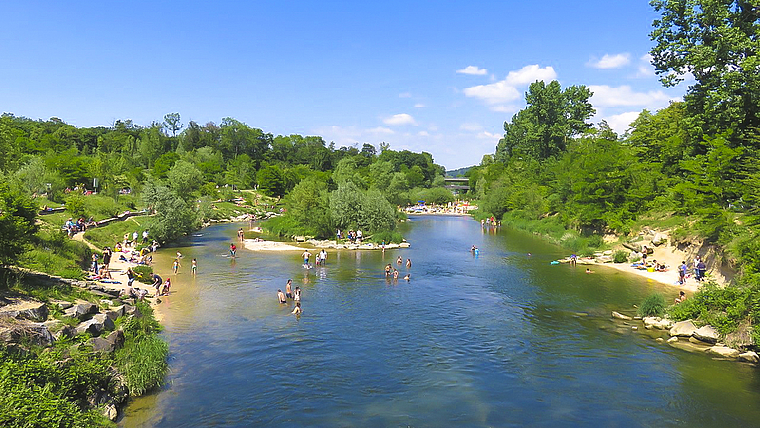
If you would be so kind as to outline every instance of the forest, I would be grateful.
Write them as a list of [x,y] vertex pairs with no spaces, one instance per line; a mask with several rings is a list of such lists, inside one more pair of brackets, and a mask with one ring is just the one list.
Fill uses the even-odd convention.
[[744,1],[719,2],[654,0],[651,5],[662,16],[653,23],[651,60],[663,85],[672,86],[694,76],[683,100],[653,113],[644,109],[623,135],[616,135],[604,121],[593,126],[588,120],[596,113],[589,101],[592,94],[584,85],[562,88],[557,81],[532,83],[525,95],[526,107],[504,123],[504,134],[493,154],[485,155],[480,165],[468,171],[473,198],[480,200],[480,216],[493,215],[505,223],[553,238],[556,242],[575,251],[587,252],[603,246],[603,235],[627,236],[645,224],[668,230],[676,244],[713,245],[720,252],[718,261],[739,271],[732,285],[726,288],[708,287],[677,309],[676,318],[692,318],[717,326],[726,334],[744,323],[760,324],[760,127],[760,40],[760,9]]

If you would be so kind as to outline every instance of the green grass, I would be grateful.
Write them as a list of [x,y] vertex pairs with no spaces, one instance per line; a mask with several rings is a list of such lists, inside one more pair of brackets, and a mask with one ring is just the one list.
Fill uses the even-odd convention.
[[127,233],[131,234],[136,231],[138,232],[138,239],[141,240],[143,230],[149,229],[152,222],[152,217],[148,216],[136,216],[123,221],[118,221],[99,227],[88,229],[84,235],[85,239],[99,248],[107,246],[113,247],[117,242],[123,241],[123,236]]
[[130,319],[125,323],[121,324],[125,334],[125,346],[115,353],[115,362],[120,372],[124,375],[131,394],[135,396],[142,395],[151,390],[162,385],[167,369],[168,344],[157,334],[161,328],[160,324],[154,319],[152,307],[140,301],[137,305],[143,316]]
[[582,236],[578,231],[574,230],[566,229],[561,219],[557,216],[553,216],[542,219],[524,219],[519,213],[507,212],[502,219],[502,225],[533,233],[541,236],[558,245],[579,255],[590,255],[595,252],[606,248],[601,235]]
[[645,299],[640,305],[638,309],[638,315],[644,317],[658,316],[662,316],[665,312],[666,303],[665,298],[660,294],[656,293],[648,296]]
[[21,267],[56,275],[66,278],[81,279],[85,276],[82,269],[88,268],[92,251],[83,243],[69,239],[64,232],[53,230],[43,230],[38,233],[33,241],[34,247],[22,256],[20,263]]

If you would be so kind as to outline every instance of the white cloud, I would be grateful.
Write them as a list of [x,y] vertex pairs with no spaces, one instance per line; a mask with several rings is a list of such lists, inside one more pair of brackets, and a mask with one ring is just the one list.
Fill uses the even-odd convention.
[[484,128],[480,125],[475,123],[462,123],[464,124],[460,125],[459,129],[469,131],[479,131],[483,129]]
[[590,101],[596,107],[620,107],[639,106],[651,109],[655,109],[667,106],[670,101],[675,100],[667,95],[661,90],[644,92],[636,92],[629,86],[625,85],[618,87],[612,87],[605,85],[590,85],[589,88],[593,93]]
[[516,113],[520,108],[514,105],[495,105],[497,106],[492,106],[491,109],[492,110],[496,112],[507,113]]
[[629,128],[631,123],[639,116],[640,112],[638,111],[632,111],[610,116],[605,118],[604,118],[607,122],[610,127],[618,134],[622,134]]
[[469,66],[463,69],[456,70],[456,73],[462,74],[473,75],[483,75],[487,74],[487,69],[481,69],[475,66]]
[[557,75],[552,67],[541,68],[537,65],[529,65],[521,69],[510,71],[505,79],[488,85],[480,85],[464,89],[463,91],[466,96],[480,99],[493,106],[492,109],[500,108],[503,104],[515,101],[520,98],[521,94],[517,87],[523,87],[538,80],[546,81],[555,79]]
[[413,106],[416,108],[422,108],[426,107],[425,105],[421,103],[418,103]]
[[398,95],[400,99],[401,98],[411,98],[412,96],[412,94],[408,92],[403,92]]
[[402,114],[397,114],[387,118],[383,119],[383,123],[387,125],[393,126],[408,125],[416,125],[416,121],[414,119],[411,115],[404,113],[400,113]]
[[496,140],[500,140],[502,136],[497,134],[491,133],[487,131],[483,131],[479,133],[478,132],[477,137],[481,139]]
[[421,131],[416,134],[419,136],[424,136],[426,137],[430,135],[427,131]]
[[655,77],[655,70],[651,63],[653,57],[648,53],[639,58],[639,63],[637,67],[637,71],[634,77],[639,78]]
[[614,69],[624,67],[630,63],[630,54],[628,53],[613,54],[615,55],[605,54],[600,60],[593,59],[586,64],[592,68],[603,69]]

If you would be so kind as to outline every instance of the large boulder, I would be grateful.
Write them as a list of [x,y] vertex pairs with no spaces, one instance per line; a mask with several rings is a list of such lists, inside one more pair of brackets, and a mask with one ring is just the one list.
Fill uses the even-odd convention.
[[94,352],[110,353],[115,350],[113,343],[101,337],[93,337],[88,341],[88,345],[92,347]]
[[760,357],[756,352],[752,351],[748,351],[739,355],[738,358],[743,361],[756,364],[760,361]]
[[674,323],[671,320],[658,317],[644,317],[642,320],[646,329],[650,329],[655,328],[661,330],[667,330],[673,327]]
[[718,341],[720,337],[720,333],[713,327],[709,325],[704,325],[706,326],[701,327],[694,332],[693,337],[701,341],[708,343],[714,344]]
[[733,348],[746,351],[754,347],[755,344],[753,338],[752,338],[751,327],[748,323],[744,323],[735,331],[727,335],[725,339],[725,343],[729,346]]
[[63,326],[55,335],[55,339],[59,340],[63,338],[71,338],[75,336],[76,336],[77,332],[75,327],[66,325],[67,326]]
[[120,349],[124,345],[125,339],[124,331],[119,329],[112,332],[106,337],[106,341],[107,340],[114,345],[114,351]]
[[0,341],[9,344],[22,344],[29,343],[41,346],[50,346],[55,340],[53,336],[44,324],[22,322],[16,323],[4,323],[0,328]]
[[48,306],[44,303],[35,301],[20,301],[20,302],[0,308],[0,317],[7,317],[19,319],[24,319],[41,322],[46,321],[49,314]]
[[668,239],[667,235],[663,233],[659,232],[654,235],[655,236],[651,239],[651,243],[656,246],[658,246],[666,243]]
[[717,345],[707,349],[707,352],[726,358],[738,358],[741,353],[737,350],[723,345]]
[[84,303],[81,303],[74,306],[65,311],[64,314],[69,317],[76,318],[82,320],[89,318],[89,316],[95,314],[99,312],[98,306],[88,302]]
[[120,306],[112,309],[105,312],[105,315],[113,321],[114,321],[125,314],[125,309],[124,305]]
[[76,333],[79,334],[89,333],[93,336],[99,336],[104,330],[111,329],[115,327],[113,321],[104,314],[96,314],[91,319],[84,322],[80,324],[76,327]]
[[669,333],[671,336],[686,337],[691,337],[697,329],[697,328],[690,319],[685,321],[676,322],[670,330]]

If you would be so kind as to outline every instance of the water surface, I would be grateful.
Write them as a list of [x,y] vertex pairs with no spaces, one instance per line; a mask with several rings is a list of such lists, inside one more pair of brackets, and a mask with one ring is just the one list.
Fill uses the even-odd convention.
[[[455,217],[417,217],[403,227],[412,248],[382,252],[329,251],[328,266],[307,271],[300,266],[300,253],[255,253],[239,249],[236,261],[224,256],[238,225],[214,226],[180,244],[186,261],[165,304],[165,335],[171,347],[169,384],[157,393],[131,402],[120,427],[262,426],[397,427],[610,426],[753,426],[760,420],[760,378],[753,367],[674,349],[609,317],[610,310],[629,311],[649,293],[659,291],[671,297],[677,290],[601,266],[590,276],[583,267],[553,266],[548,263],[562,255],[561,251],[529,235],[508,230],[484,232],[475,220]],[[291,305],[278,305],[275,292],[290,278],[303,289],[303,317],[290,316]],[[399,257],[413,259],[413,268],[398,267],[402,275],[411,272],[412,282],[385,280],[383,266]],[[161,275],[168,274],[175,249],[167,249],[156,258]],[[189,260],[195,256],[200,264],[197,279],[189,276]],[[481,249],[477,258],[468,251],[473,243]]]

